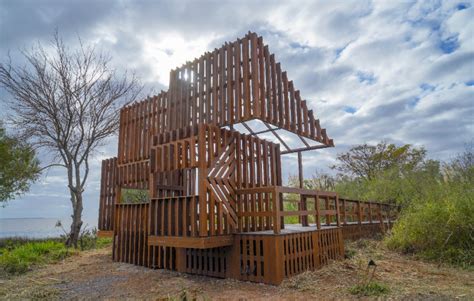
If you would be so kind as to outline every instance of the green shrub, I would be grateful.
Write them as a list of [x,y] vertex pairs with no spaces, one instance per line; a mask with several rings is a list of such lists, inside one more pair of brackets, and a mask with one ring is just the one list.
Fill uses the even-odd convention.
[[474,239],[472,235],[474,227],[474,196],[472,184],[464,183],[447,182],[432,188],[430,195],[425,195],[423,199],[415,199],[409,207],[405,209],[392,229],[392,234],[385,240],[390,248],[410,253],[417,253],[421,258],[445,262],[465,267],[474,266]]
[[121,195],[120,202],[123,203],[133,203],[131,204],[138,203],[145,203],[149,201],[149,191],[146,189],[139,189],[125,188],[121,188]]
[[71,250],[68,250],[63,243],[56,241],[46,241],[34,242],[34,241],[18,245],[11,248],[7,247],[0,250],[0,274],[5,275],[16,275],[24,273],[30,269],[34,265],[39,265],[47,263],[59,261],[72,254]]
[[[65,248],[65,237],[61,238],[34,239],[22,238],[9,238],[0,240],[0,276],[18,275],[25,273],[34,266],[60,261],[68,256],[77,252],[77,250]],[[81,234],[79,240],[79,246],[80,250],[86,250],[106,247],[112,243],[112,238],[98,238],[95,230],[84,230]]]
[[97,238],[96,247],[98,249],[106,247],[112,244],[113,240],[112,238],[108,237],[103,237],[101,238]]
[[43,242],[52,241],[65,243],[65,238],[61,237],[51,238],[39,238],[17,237],[6,237],[8,238],[4,238],[0,239],[0,253],[2,249],[7,249],[11,250],[17,247],[28,243],[37,242]]
[[378,296],[386,294],[390,292],[390,289],[384,284],[379,283],[375,282],[370,282],[366,284],[359,284],[354,286],[349,289],[349,292],[354,295],[361,296],[359,297],[366,296]]

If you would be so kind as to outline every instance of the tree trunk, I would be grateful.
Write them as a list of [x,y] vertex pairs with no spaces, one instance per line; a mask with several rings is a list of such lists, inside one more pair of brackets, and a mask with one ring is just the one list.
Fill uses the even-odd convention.
[[76,203],[75,201],[75,205],[73,209],[72,220],[70,231],[66,244],[69,247],[74,246],[76,249],[78,245],[78,241],[80,234],[81,228],[83,223],[82,220],[82,213],[83,209],[82,196],[82,192],[74,192]]

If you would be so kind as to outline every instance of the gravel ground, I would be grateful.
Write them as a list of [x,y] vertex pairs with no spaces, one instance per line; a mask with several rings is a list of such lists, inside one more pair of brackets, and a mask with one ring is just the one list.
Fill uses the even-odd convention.
[[474,271],[439,266],[421,261],[386,250],[379,241],[363,241],[347,246],[354,252],[352,258],[333,263],[317,271],[304,273],[283,282],[279,287],[225,279],[219,279],[189,275],[165,270],[153,270],[132,265],[112,262],[109,248],[80,253],[61,262],[36,269],[21,276],[0,280],[0,299],[24,299],[71,300],[86,299],[90,300],[103,299],[114,299],[180,300],[185,298],[203,300],[216,299],[235,300],[258,299],[284,299],[297,300],[320,299],[355,299],[359,297],[349,293],[350,288],[364,281],[367,262],[372,258],[378,264],[374,280],[389,288],[389,292],[381,297],[385,299],[401,299],[454,300],[459,299],[474,300]]

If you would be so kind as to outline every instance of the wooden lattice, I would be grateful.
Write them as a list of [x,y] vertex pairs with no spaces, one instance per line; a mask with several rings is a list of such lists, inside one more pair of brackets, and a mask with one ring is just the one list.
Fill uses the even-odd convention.
[[[99,235],[114,237],[113,260],[155,268],[161,268],[202,275],[277,284],[287,277],[319,267],[343,256],[343,238],[353,239],[388,230],[394,217],[392,207],[377,203],[340,199],[336,193],[302,189],[302,152],[335,145],[314,114],[260,37],[253,33],[221,47],[171,71],[169,89],[139,102],[123,107],[120,112],[119,140],[117,158],[103,160],[99,216]],[[281,155],[298,153],[300,188],[282,187]],[[149,198],[145,203],[121,203],[123,189],[147,191]],[[291,149],[277,131],[288,131],[298,136],[304,146]],[[265,130],[255,130],[247,123],[255,119],[265,126]],[[300,225],[285,225],[285,219],[294,216],[298,217]],[[261,138],[260,134],[273,134],[279,143],[272,142]],[[285,210],[288,202],[296,202],[298,210]],[[245,133],[234,130],[238,124],[247,129]],[[298,198],[287,199],[292,194]]]

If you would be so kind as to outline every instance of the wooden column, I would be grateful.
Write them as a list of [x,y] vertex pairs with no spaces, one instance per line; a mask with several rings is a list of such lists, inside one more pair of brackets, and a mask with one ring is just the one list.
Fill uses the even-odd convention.
[[199,128],[198,148],[199,156],[198,160],[199,170],[199,236],[208,236],[207,223],[207,193],[206,176],[207,172],[206,149],[206,128],[203,124]]
[[228,278],[239,279],[240,275],[240,256],[241,258],[240,249],[240,244],[241,236],[239,235],[234,235],[234,242],[230,249],[227,253],[227,264],[226,277]]
[[346,207],[346,200],[344,199],[340,199],[342,202],[342,216],[343,224],[345,225],[347,224]]
[[357,202],[357,215],[359,227],[359,235],[361,235],[362,227],[362,217],[361,206],[361,202],[359,199]]
[[372,211],[371,202],[368,202],[368,206],[369,220],[372,225],[373,222]]
[[265,258],[265,262],[268,263],[270,270],[269,276],[265,275],[265,278],[269,280],[268,283],[278,285],[283,281],[284,277],[284,266],[283,243],[283,236],[277,235],[279,236],[269,236],[265,239],[270,239],[270,244],[272,247],[267,254],[269,254]]
[[382,204],[378,203],[377,206],[378,204],[377,210],[378,208],[378,215],[380,223],[380,225],[382,233],[385,233],[385,228],[383,216],[382,211]]
[[186,248],[176,248],[176,269],[177,271],[182,273],[186,272]]
[[[337,194],[336,193],[335,202],[336,218],[336,222],[338,227],[342,226],[341,225],[340,211],[339,204],[339,198]],[[341,234],[342,236],[342,233]]]
[[315,200],[316,218],[316,223],[318,231],[320,228],[321,230],[320,210],[320,204],[319,195],[317,195],[315,196]]
[[361,202],[359,199],[357,202],[357,209],[358,223],[361,224],[362,224],[362,213]]
[[280,210],[280,195],[279,191],[275,188],[273,191],[272,197],[273,199],[273,210],[274,208],[273,217],[274,219],[273,224],[274,232],[275,234],[279,234],[281,229]]
[[[296,154],[298,154],[298,168],[299,184],[299,188],[304,188],[304,178],[303,174],[302,157],[302,152],[300,151]],[[307,202],[306,197],[300,194],[300,197],[299,210],[304,211],[308,210],[307,209]],[[308,220],[308,216],[307,215],[303,216],[299,215],[299,221],[302,225],[303,226],[309,226]]]
[[[325,198],[325,209],[326,211],[330,210],[330,207],[329,196],[326,195]],[[331,219],[331,215],[330,214],[326,214],[325,217],[325,221],[327,226],[329,226],[331,222],[330,219]]]

